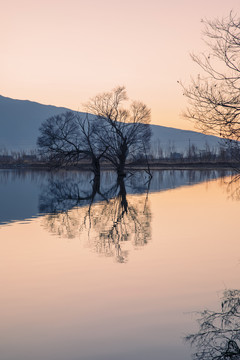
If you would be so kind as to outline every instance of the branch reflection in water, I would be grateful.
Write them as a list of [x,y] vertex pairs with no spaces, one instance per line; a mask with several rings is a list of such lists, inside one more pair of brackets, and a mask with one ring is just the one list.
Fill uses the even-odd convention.
[[227,191],[230,195],[230,196],[233,200],[238,201],[240,200],[240,174],[236,174],[238,175],[233,175],[231,176],[231,180],[226,183],[227,187]]
[[[40,211],[48,214],[43,217],[44,227],[53,233],[64,237],[71,238],[87,235],[89,245],[95,251],[106,256],[114,256],[117,261],[123,263],[127,261],[128,257],[128,251],[124,249],[123,243],[131,242],[135,248],[143,246],[149,242],[151,238],[151,214],[148,199],[148,193],[149,183],[144,177],[134,176],[130,180],[129,178],[117,177],[110,173],[105,174],[104,179],[96,177],[90,181],[82,178],[78,179],[70,173],[64,175],[62,179],[51,178],[48,183],[43,189],[40,199]],[[134,193],[145,193],[140,196],[131,195],[127,198],[126,182],[129,188],[130,181],[134,188]]]
[[194,359],[203,360],[240,360],[240,290],[225,290],[221,302],[221,309],[218,311],[205,310],[197,315],[199,315],[198,321],[199,329],[197,333],[188,335],[186,339],[189,343],[197,349],[193,357]]

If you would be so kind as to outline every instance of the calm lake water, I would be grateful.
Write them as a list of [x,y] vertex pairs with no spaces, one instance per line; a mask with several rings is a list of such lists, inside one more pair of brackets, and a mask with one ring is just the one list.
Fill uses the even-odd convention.
[[104,172],[101,177],[101,183],[93,182],[91,173],[73,171],[56,173],[0,170],[0,255],[0,282],[1,286],[0,299],[0,358],[6,360],[190,360],[195,350],[184,340],[185,336],[198,331],[195,312],[207,309],[220,312],[222,292],[227,289],[240,289],[239,269],[240,263],[240,251],[239,232],[240,194],[237,181],[230,183],[232,179],[229,173],[213,171],[155,171],[150,184],[146,173],[138,173],[118,182],[114,172]]

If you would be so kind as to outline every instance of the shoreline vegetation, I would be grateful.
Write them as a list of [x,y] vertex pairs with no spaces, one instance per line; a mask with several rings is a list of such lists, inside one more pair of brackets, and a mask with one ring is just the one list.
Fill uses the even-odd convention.
[[[161,160],[157,159],[155,160],[148,160],[148,162],[141,161],[129,162],[127,163],[125,168],[126,172],[146,170],[146,171],[163,170],[167,170],[171,169],[176,170],[189,170],[193,169],[222,170],[233,170],[239,168],[239,163],[235,161],[211,161],[193,160],[185,159],[177,160],[165,159]],[[47,170],[71,170],[88,171],[92,171],[91,162],[87,161],[83,161],[73,165],[58,166],[50,163],[46,161],[38,160],[33,161],[29,160],[19,160],[13,161],[0,161],[0,169],[12,169]],[[101,165],[101,170],[114,170],[114,166],[110,163],[102,162]]]

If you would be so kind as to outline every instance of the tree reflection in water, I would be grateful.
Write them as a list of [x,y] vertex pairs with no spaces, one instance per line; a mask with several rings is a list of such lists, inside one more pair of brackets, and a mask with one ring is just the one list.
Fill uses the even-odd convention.
[[240,174],[239,174],[231,176],[231,180],[227,183],[227,191],[230,195],[233,200],[238,201],[240,200]]
[[202,311],[198,320],[199,326],[199,330],[197,333],[189,335],[186,338],[197,350],[193,357],[194,359],[205,360],[239,360],[240,358],[240,290],[225,290],[221,303],[221,310],[218,312],[207,310]]
[[[43,219],[45,228],[57,235],[69,238],[73,238],[87,234],[89,246],[95,251],[106,256],[114,256],[118,262],[126,262],[128,258],[128,251],[123,249],[123,243],[127,242],[131,242],[134,247],[140,247],[148,243],[151,238],[151,215],[148,200],[148,183],[137,185],[135,191],[141,193],[145,190],[145,194],[137,197],[133,195],[128,198],[124,178],[120,177],[111,180],[108,185],[100,186],[100,178],[94,178],[91,182],[87,181],[77,180],[72,177],[67,177],[60,180],[50,179],[48,185],[44,188],[40,197],[40,211],[46,213]],[[131,183],[135,182],[131,179]]]

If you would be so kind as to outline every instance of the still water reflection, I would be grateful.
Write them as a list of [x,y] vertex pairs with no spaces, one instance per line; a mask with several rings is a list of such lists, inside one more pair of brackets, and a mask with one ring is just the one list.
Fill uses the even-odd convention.
[[[122,242],[131,241],[134,247],[142,246],[148,243],[151,238],[151,226],[150,228],[151,215],[148,200],[148,195],[137,197],[132,196],[127,200],[127,193],[125,183],[123,178],[114,179],[115,181],[107,187],[105,182],[105,189],[100,187],[100,178],[93,179],[90,188],[80,180],[68,176],[67,178],[61,179],[50,179],[44,188],[40,197],[40,211],[49,213],[43,219],[43,224],[45,228],[51,232],[68,238],[72,238],[84,236],[88,239],[88,243],[92,249],[101,254],[108,256],[114,256],[118,262],[127,262],[128,250],[122,250]],[[135,190],[144,191],[150,183],[146,182],[144,188],[144,183],[134,187]]]
[[[79,172],[75,171],[50,173],[45,171],[13,170],[0,170],[0,196],[2,205],[0,208],[0,224],[7,223],[18,220],[23,220],[41,215],[45,213],[69,210],[75,206],[79,206],[112,198],[116,196],[118,190],[118,185],[116,173],[107,171],[102,173],[100,184],[95,183],[95,188],[93,177],[91,172]],[[151,183],[146,173],[135,173],[134,176],[129,175],[123,182],[127,194],[141,194],[147,192],[158,192],[176,188],[226,176],[229,173],[225,171],[155,171]],[[66,191],[70,192],[73,191],[73,198],[66,198]],[[64,189],[57,189],[57,183],[64,184]],[[65,199],[61,200],[59,197],[61,190]],[[60,200],[59,206],[56,202]],[[69,182],[69,189],[66,187]],[[79,197],[76,196],[79,190]]]
[[[0,275],[1,291],[0,358],[7,360],[74,360],[133,359],[146,360],[169,359],[190,360],[192,349],[183,341],[186,334],[200,334],[191,313],[209,308],[216,308],[219,292],[226,288],[240,289],[238,272],[239,262],[238,216],[240,204],[235,197],[238,182],[229,184],[232,179],[226,173],[195,171],[163,171],[155,172],[151,183],[143,173],[120,180],[111,172],[102,173],[101,182],[93,180],[90,173],[68,172],[57,173],[0,171],[0,191],[3,202],[1,207],[0,244],[1,248]],[[213,359],[209,356],[200,359]]]
[[240,358],[240,290],[233,289],[235,290],[225,290],[222,297],[219,309],[215,311],[207,309],[198,314],[199,329],[196,333],[188,335],[186,339],[196,350],[193,357],[194,359],[205,360],[239,360]]

